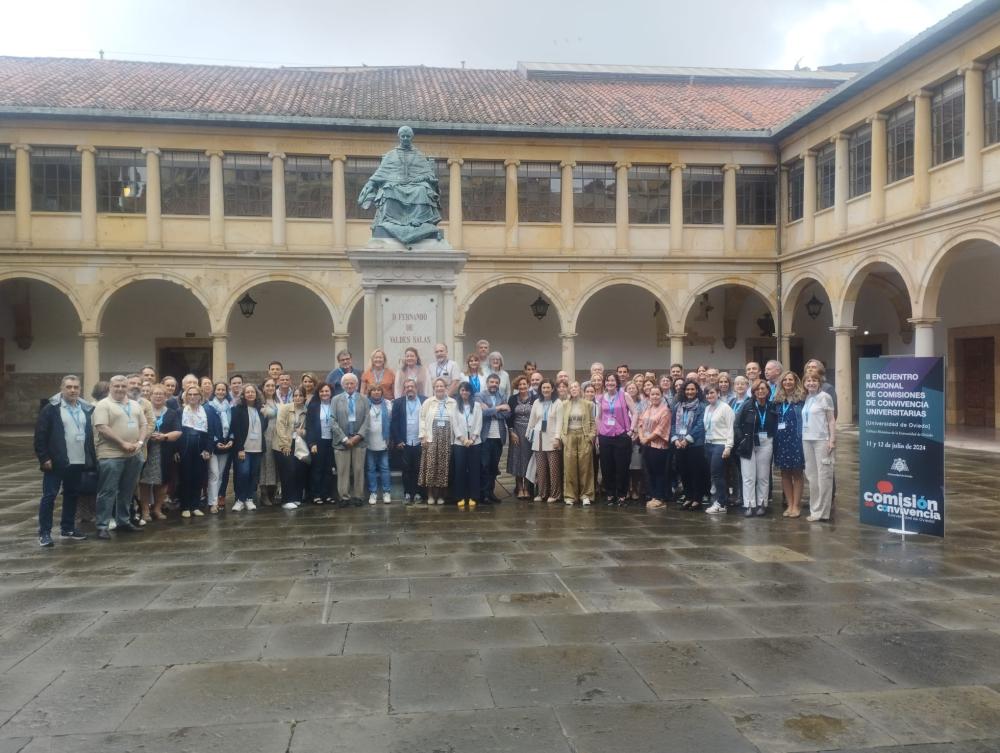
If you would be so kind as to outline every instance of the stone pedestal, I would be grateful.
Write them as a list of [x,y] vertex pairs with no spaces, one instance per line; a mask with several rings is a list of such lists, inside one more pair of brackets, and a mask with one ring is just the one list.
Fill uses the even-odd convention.
[[361,283],[365,291],[365,320],[364,364],[374,347],[382,347],[386,352],[390,368],[397,368],[407,347],[416,347],[424,364],[433,359],[433,346],[441,341],[454,353],[454,291],[457,275],[467,262],[467,252],[454,249],[445,241],[427,240],[408,248],[395,240],[378,238],[361,247],[345,251],[349,261],[362,278]]

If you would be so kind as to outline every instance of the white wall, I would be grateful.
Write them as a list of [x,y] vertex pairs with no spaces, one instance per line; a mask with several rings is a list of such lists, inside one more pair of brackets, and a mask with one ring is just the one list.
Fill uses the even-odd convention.
[[[534,360],[540,370],[553,374],[561,368],[560,321],[554,307],[550,308],[545,318],[539,321],[531,313],[530,306],[539,295],[538,290],[523,285],[507,284],[488,290],[472,303],[466,316],[463,354],[474,353],[476,341],[484,338],[490,341],[492,350],[503,354],[507,371],[518,374],[526,360]],[[586,356],[581,355],[579,336],[577,342],[577,365],[582,364]],[[432,358],[433,354],[421,354],[425,362]]]
[[[835,336],[830,330],[832,323],[832,308],[825,292],[820,285],[810,285],[801,292],[794,309],[794,317],[791,328],[794,336],[803,340],[803,359],[818,358],[826,364],[831,380],[835,362]],[[814,294],[822,304],[820,315],[815,319],[810,318],[805,308],[805,304]]]
[[0,338],[4,338],[4,358],[6,365],[15,367],[13,373],[78,373],[82,371],[83,349],[80,321],[71,303],[60,291],[42,282],[30,281],[28,285],[30,298],[31,330],[34,340],[29,350],[21,350],[14,341],[14,322],[11,304],[15,299],[15,288],[20,282],[6,281],[0,284]]

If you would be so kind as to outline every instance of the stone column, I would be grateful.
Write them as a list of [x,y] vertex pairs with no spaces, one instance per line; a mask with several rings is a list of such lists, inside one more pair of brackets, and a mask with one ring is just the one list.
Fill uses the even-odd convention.
[[670,361],[671,365],[675,363],[684,365],[684,346],[687,333],[683,332],[672,332],[668,334],[670,341]]
[[616,242],[616,253],[626,253],[629,248],[629,207],[628,172],[631,164],[627,162],[619,162],[615,164],[616,180],[616,204],[615,208]]
[[847,217],[847,205],[849,190],[849,143],[848,136],[841,132],[831,140],[833,140],[835,151],[834,215],[835,228],[838,235],[846,235],[848,226]]
[[222,381],[228,382],[228,354],[227,350],[228,338],[228,333],[224,332],[218,333],[214,332],[210,334],[213,342],[212,355],[212,364],[213,380],[217,382]]
[[853,375],[853,352],[852,337],[858,327],[852,326],[830,327],[835,336],[835,386],[838,403],[838,413],[837,426],[849,426],[854,423],[853,414],[853,400],[854,396]]
[[560,334],[562,349],[562,361],[561,369],[569,374],[571,381],[575,381],[575,344],[574,340],[578,334],[574,332],[562,332]]
[[337,251],[346,250],[347,244],[346,219],[346,194],[345,171],[346,156],[330,154],[329,158],[332,163],[332,213],[333,235],[333,249]]
[[914,186],[913,193],[914,207],[921,210],[929,205],[930,179],[929,172],[932,162],[931,105],[931,93],[925,90],[920,90],[909,97],[914,103],[914,155],[913,159],[914,173]]
[[886,116],[880,113],[868,119],[871,126],[871,183],[870,202],[871,218],[876,223],[881,223],[885,217],[885,189],[887,178],[887,149]]
[[460,369],[464,369],[464,347],[465,333],[457,330],[454,335],[454,349],[450,351],[452,361],[453,360],[459,365]]
[[670,250],[673,254],[683,251],[683,172],[686,167],[685,163],[671,163],[670,168],[670,205],[669,209],[670,229]]
[[517,171],[520,164],[520,160],[505,160],[505,209],[506,243],[507,249],[517,249],[519,245],[518,230],[519,221],[518,212],[518,188]]
[[[350,333],[345,331],[345,332],[333,332],[334,346],[334,358],[330,361],[333,363],[337,363],[336,358],[336,354],[343,350],[348,349],[348,346]],[[359,363],[363,363],[364,359],[359,359]]]
[[811,246],[815,241],[816,184],[816,152],[808,149],[803,156],[804,171],[803,186],[803,246]]
[[570,161],[560,162],[561,174],[561,247],[563,251],[572,251],[574,247],[574,212],[573,189],[573,169],[577,163]]
[[223,165],[224,152],[217,150],[209,150],[205,153],[210,159],[210,200],[209,204],[210,210],[209,214],[210,220],[210,241],[213,246],[223,246],[225,239],[224,210]]
[[378,336],[377,323],[377,286],[364,286],[364,301],[363,305],[364,319],[363,345],[364,351],[363,358],[359,359],[359,363],[367,363],[367,357],[378,345],[377,340]]
[[930,357],[936,355],[934,325],[942,320],[938,317],[924,317],[922,318],[908,318],[907,321],[914,327],[914,355],[920,357]]
[[983,73],[985,66],[981,63],[972,63],[959,69],[959,74],[964,76],[964,159],[966,174],[966,189],[973,193],[981,191],[983,182],[982,151],[985,142],[984,123],[984,86]]
[[785,367],[786,369],[790,368],[791,358],[791,338],[794,337],[794,332],[788,331],[783,333],[781,338],[779,359]]
[[31,190],[30,167],[30,155],[31,147],[27,143],[12,144],[10,148],[15,151],[15,239],[18,244],[28,244],[31,239]]
[[284,162],[286,154],[278,152],[271,152],[267,155],[272,161],[272,208],[271,212],[272,236],[272,245],[280,248],[286,246],[286,212]]
[[725,254],[734,254],[736,249],[737,210],[736,201],[736,173],[739,169],[739,165],[726,163],[723,167],[723,216],[724,250]]
[[89,396],[92,389],[100,379],[100,365],[99,342],[102,333],[85,331],[80,333],[83,339],[83,394]]
[[464,160],[460,158],[449,158],[447,162],[449,169],[449,241],[453,248],[459,249],[463,248],[463,226],[462,205],[461,170]]
[[145,190],[146,206],[146,246],[152,248],[162,247],[161,189],[160,160],[160,149],[150,147],[141,149],[146,158],[146,186]]
[[[454,287],[442,287],[442,294],[443,298],[442,305],[442,314],[443,318],[441,335],[442,341],[449,349],[449,353],[453,353],[455,337],[455,294]],[[437,338],[437,333],[433,336]]]
[[81,145],[76,147],[77,151],[81,153],[81,245],[91,247],[96,245],[97,195],[95,155],[96,151],[95,147],[88,145]]

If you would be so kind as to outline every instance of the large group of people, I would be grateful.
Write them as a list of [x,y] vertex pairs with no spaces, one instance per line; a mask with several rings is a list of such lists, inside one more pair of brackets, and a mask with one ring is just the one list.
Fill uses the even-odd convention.
[[262,384],[247,382],[237,373],[226,383],[195,375],[158,377],[152,366],[95,385],[92,404],[82,398],[79,378],[64,376],[59,393],[42,404],[35,432],[35,451],[44,474],[38,533],[40,546],[53,546],[52,530],[55,500],[62,489],[61,539],[86,540],[76,523],[77,498],[94,493],[97,539],[110,540],[112,531],[134,534],[175,508],[185,520],[225,511],[230,475],[233,480],[232,512],[254,511],[260,505],[294,510],[305,504],[355,506],[393,503],[390,466],[402,471],[402,504],[444,505],[450,501],[463,509],[500,502],[497,486],[505,446],[507,471],[515,479],[510,494],[518,500],[588,506],[598,502],[618,507],[644,503],[652,511],[669,506],[716,515],[740,507],[746,517],[767,516],[772,496],[772,468],[780,469],[785,517],[800,518],[806,479],[809,486],[809,522],[827,521],[832,513],[836,399],[821,361],[808,361],[801,377],[775,361],[751,363],[738,375],[704,365],[688,372],[678,363],[661,375],[594,363],[582,384],[563,371],[546,378],[530,360],[514,376],[505,369],[503,356],[482,339],[461,366],[450,359],[446,345],[435,345],[432,362],[424,364],[416,348],[407,348],[396,371],[380,347],[370,354],[366,368],[358,369],[349,350],[337,353],[337,366],[322,380],[309,371],[295,381],[279,361],[271,361]]

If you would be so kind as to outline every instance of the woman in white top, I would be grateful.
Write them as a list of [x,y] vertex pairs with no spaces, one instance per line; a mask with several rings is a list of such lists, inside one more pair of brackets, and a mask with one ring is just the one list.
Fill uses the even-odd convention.
[[562,457],[560,403],[555,398],[555,387],[551,380],[545,378],[539,386],[540,398],[533,403],[527,429],[527,436],[534,454],[535,466],[535,486],[536,494],[534,501],[558,502],[562,497]]
[[454,465],[454,483],[453,492],[459,508],[464,508],[467,502],[470,509],[476,506],[481,486],[481,437],[483,417],[481,403],[476,400],[470,385],[463,381],[459,386],[452,416],[453,439],[452,444],[452,461]]
[[[511,391],[511,385],[509,373],[504,368],[504,362],[502,354],[496,350],[488,355],[487,360],[486,377],[493,373],[500,377],[499,392],[505,402],[510,397]],[[483,386],[485,390],[485,380]]]
[[718,387],[710,384],[705,393],[708,403],[704,410],[705,444],[705,453],[714,491],[714,501],[705,511],[709,514],[725,514],[729,496],[725,470],[726,462],[731,453],[734,441],[734,421],[735,415],[731,407],[720,398]]
[[390,405],[384,397],[383,385],[374,382],[368,389],[369,407],[369,419],[366,425],[367,429],[366,471],[369,494],[368,505],[376,505],[379,483],[381,482],[383,504],[391,504],[391,481],[389,461]]
[[445,491],[448,485],[453,429],[452,415],[455,409],[455,400],[447,395],[447,382],[442,378],[436,378],[433,383],[433,395],[426,400],[421,408],[420,437],[422,448],[418,478],[418,484],[428,489],[427,505],[444,505]]
[[808,369],[803,383],[807,394],[802,413],[802,441],[805,458],[805,473],[809,486],[809,498],[810,514],[806,519],[812,522],[829,520],[831,514],[834,467],[835,433],[834,407],[831,397],[821,389],[822,383],[818,373]]

